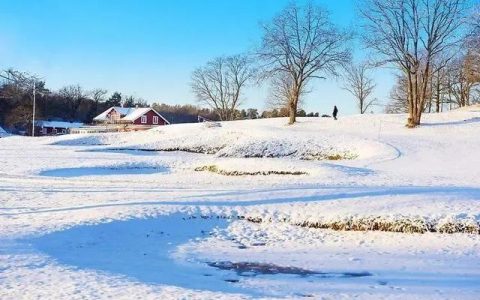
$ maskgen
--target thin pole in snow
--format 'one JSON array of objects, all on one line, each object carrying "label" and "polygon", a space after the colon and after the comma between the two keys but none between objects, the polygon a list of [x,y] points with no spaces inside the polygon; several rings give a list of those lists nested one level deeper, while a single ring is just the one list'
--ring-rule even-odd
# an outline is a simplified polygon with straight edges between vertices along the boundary
[{"label": "thin pole in snow", "polygon": [[33,109],[32,126],[32,137],[36,136],[35,135],[35,119],[36,101],[36,83],[34,80],[33,87]]}]

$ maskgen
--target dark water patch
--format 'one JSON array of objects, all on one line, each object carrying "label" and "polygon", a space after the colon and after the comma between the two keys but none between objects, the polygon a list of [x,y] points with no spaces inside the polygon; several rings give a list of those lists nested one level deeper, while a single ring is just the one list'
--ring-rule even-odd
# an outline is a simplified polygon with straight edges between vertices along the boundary
[{"label": "dark water patch", "polygon": [[324,278],[351,278],[372,276],[373,274],[366,272],[322,272],[316,271],[295,267],[288,267],[265,263],[245,262],[237,262],[237,263],[226,261],[222,261],[218,262],[211,262],[207,264],[210,266],[222,270],[235,271],[239,276],[248,277],[254,277],[258,275],[277,275],[281,274],[286,275],[297,275],[302,277],[313,276]]}]

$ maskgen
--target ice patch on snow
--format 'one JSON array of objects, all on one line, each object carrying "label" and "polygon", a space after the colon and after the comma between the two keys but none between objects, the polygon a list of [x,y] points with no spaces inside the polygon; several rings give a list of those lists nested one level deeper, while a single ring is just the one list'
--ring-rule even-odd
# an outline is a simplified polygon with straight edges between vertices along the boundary
[{"label": "ice patch on snow", "polygon": [[62,168],[43,170],[39,173],[40,176],[57,177],[72,177],[95,176],[125,175],[144,175],[161,173],[165,173],[169,171],[167,167],[158,165],[136,164],[125,164],[123,165],[106,166],[88,167],[84,167]]}]

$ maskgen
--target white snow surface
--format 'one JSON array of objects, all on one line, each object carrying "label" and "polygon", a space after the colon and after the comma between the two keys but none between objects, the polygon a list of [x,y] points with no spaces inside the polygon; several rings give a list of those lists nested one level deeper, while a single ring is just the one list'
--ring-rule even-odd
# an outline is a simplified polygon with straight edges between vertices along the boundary
[{"label": "white snow surface", "polygon": [[[377,217],[394,222],[407,219],[433,220],[439,224],[454,222],[476,224],[480,223],[480,107],[475,107],[439,114],[425,114],[423,125],[416,129],[404,128],[405,115],[369,115],[345,117],[340,119],[300,118],[298,124],[287,126],[284,118],[275,119],[223,122],[221,127],[208,128],[204,123],[166,126],[145,132],[63,136],[34,138],[13,136],[0,140],[0,299],[105,299],[240,299],[244,298],[385,299],[477,299],[480,292],[480,235],[463,233],[447,234],[435,232],[416,234],[370,231],[336,231],[295,226],[304,221],[343,220],[347,218]],[[226,171],[302,171],[306,175],[231,176],[195,171],[196,167],[213,166]],[[259,264],[267,274],[250,269],[233,271],[215,267],[213,263]],[[258,224],[242,220],[239,216],[258,217],[266,221]],[[270,270],[308,271],[316,274],[284,274]],[[347,159],[328,160],[337,154]]]}]

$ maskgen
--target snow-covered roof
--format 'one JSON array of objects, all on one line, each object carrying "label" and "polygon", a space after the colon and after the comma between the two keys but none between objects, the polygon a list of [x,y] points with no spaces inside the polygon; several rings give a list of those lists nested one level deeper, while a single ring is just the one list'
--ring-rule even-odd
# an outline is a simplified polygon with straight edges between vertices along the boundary
[{"label": "snow-covered roof", "polygon": [[95,121],[103,121],[107,120],[107,117],[109,113],[113,110],[117,111],[120,114],[121,118],[120,120],[125,121],[134,121],[141,117],[143,115],[150,111],[154,112],[159,116],[168,124],[170,124],[170,122],[166,119],[159,113],[152,108],[149,107],[145,108],[133,108],[115,107],[111,107],[93,119]]},{"label": "snow-covered roof", "polygon": [[112,107],[108,109],[94,118],[93,120],[98,121],[102,121],[106,120],[109,113],[113,110],[120,114],[121,118],[122,117],[126,116],[136,110],[138,108],[134,108],[116,107]]},{"label": "snow-covered roof", "polygon": [[151,108],[135,108],[137,109],[133,109],[133,111],[129,112],[126,116],[122,118],[122,120],[129,121],[134,121],[149,111],[153,109]]},{"label": "snow-covered roof", "polygon": [[74,122],[54,121],[37,121],[36,124],[36,126],[43,127],[62,128],[78,128],[84,125],[82,124],[84,123]]}]

